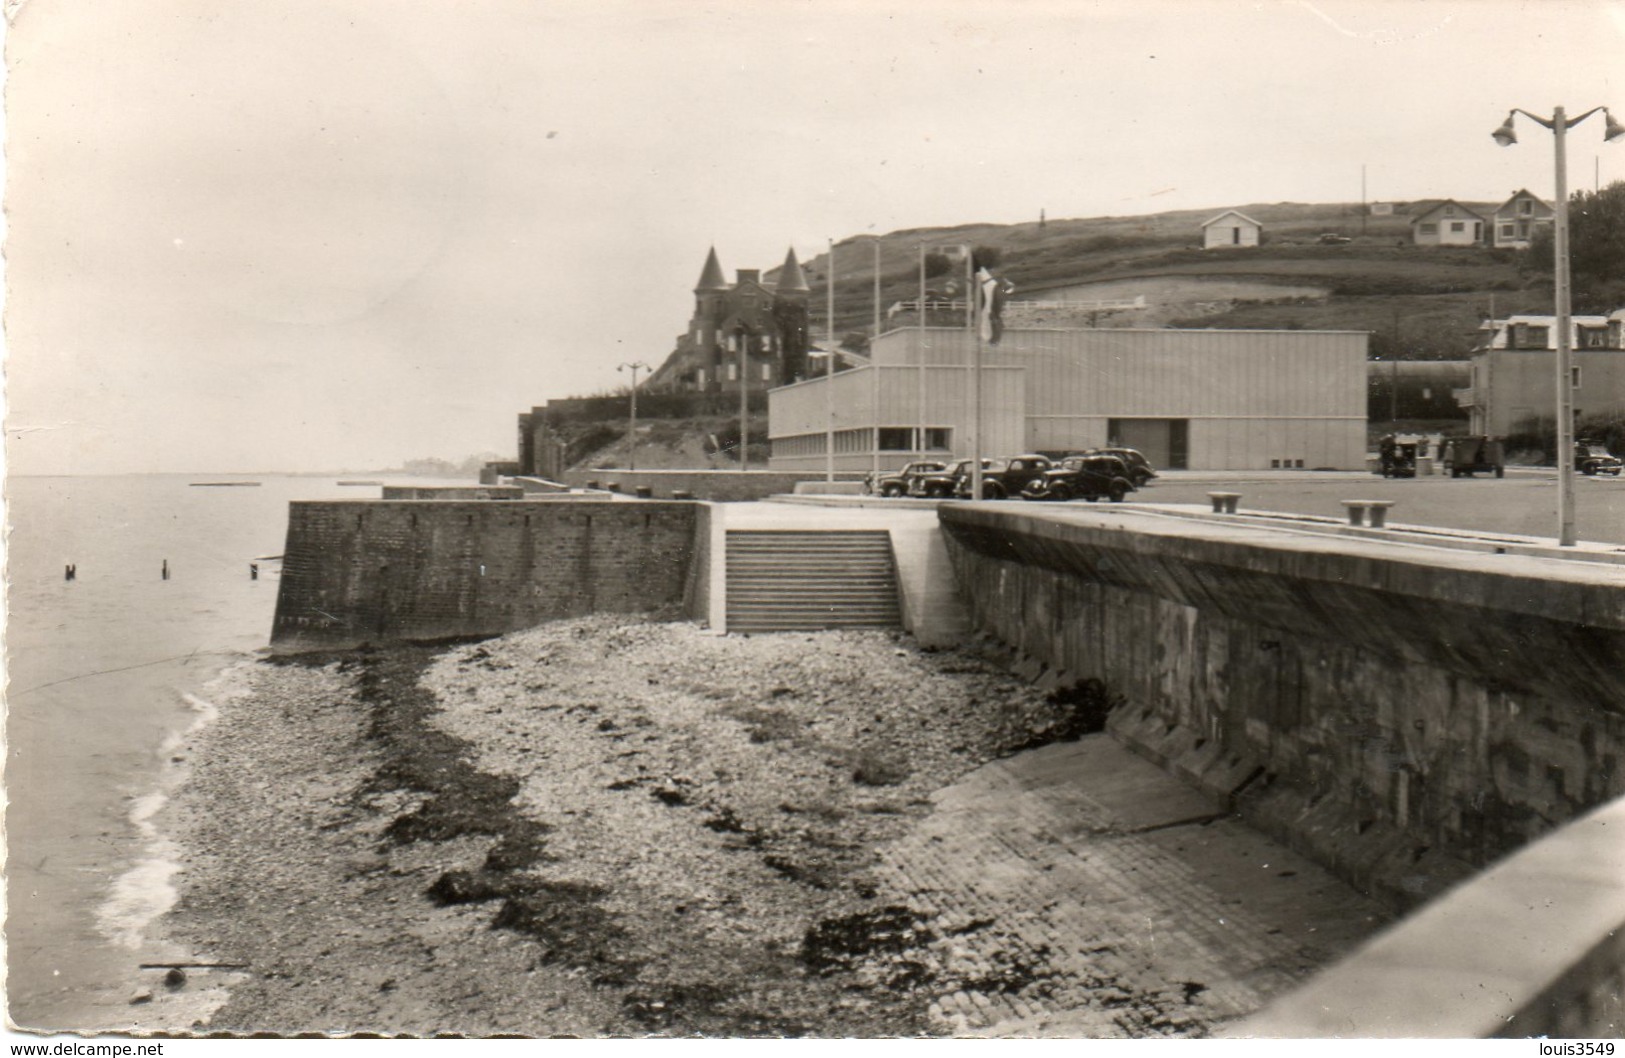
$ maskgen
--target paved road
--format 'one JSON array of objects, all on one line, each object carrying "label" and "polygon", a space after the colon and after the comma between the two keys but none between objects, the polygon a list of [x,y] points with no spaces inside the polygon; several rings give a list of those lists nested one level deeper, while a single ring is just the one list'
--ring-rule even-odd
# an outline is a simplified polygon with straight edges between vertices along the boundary
[{"label": "paved road", "polygon": [[[1557,484],[1552,471],[1512,471],[1502,479],[1481,477],[1457,479],[1440,476],[1411,479],[1384,479],[1375,475],[1277,472],[1245,476],[1170,472],[1130,498],[1147,502],[1207,504],[1206,493],[1219,489],[1241,493],[1240,508],[1342,518],[1344,499],[1391,499],[1397,501],[1388,522],[1516,534],[1555,539],[1557,531]],[[1575,478],[1576,533],[1581,541],[1625,544],[1625,478]]]}]

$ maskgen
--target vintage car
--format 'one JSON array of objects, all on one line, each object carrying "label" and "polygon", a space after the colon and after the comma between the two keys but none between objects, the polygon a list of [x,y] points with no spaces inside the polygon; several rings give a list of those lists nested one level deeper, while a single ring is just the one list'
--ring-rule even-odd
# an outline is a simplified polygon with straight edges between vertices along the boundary
[{"label": "vintage car", "polygon": [[1030,482],[1022,491],[1023,498],[1030,500],[1067,500],[1082,498],[1092,502],[1104,497],[1113,502],[1121,502],[1135,487],[1129,475],[1129,468],[1120,457],[1102,454],[1086,454],[1066,457],[1039,478]]},{"label": "vintage car", "polygon": [[1478,472],[1493,472],[1496,477],[1504,477],[1504,456],[1502,443],[1498,439],[1482,436],[1448,438],[1444,441],[1440,459],[1448,469],[1451,477],[1472,476]]},{"label": "vintage car", "polygon": [[940,473],[946,469],[946,464],[939,460],[921,460],[910,462],[897,471],[883,472],[866,476],[866,484],[868,493],[885,497],[901,497],[909,495],[912,491],[911,487],[916,479],[927,475]]},{"label": "vintage car", "polygon": [[1114,456],[1122,460],[1126,466],[1129,478],[1135,488],[1142,488],[1148,482],[1158,476],[1147,458],[1138,450],[1125,447],[1104,447],[1090,450],[1080,454],[1093,455],[1099,454]]},{"label": "vintage car", "polygon": [[[1006,459],[984,460],[981,499],[1003,499],[1020,495],[1029,483],[1042,477],[1053,465],[1046,456],[1035,454],[1024,454]],[[967,470],[958,480],[955,494],[960,498],[970,498],[972,484],[966,460]]]},{"label": "vintage car", "polygon": [[1575,469],[1584,475],[1594,475],[1601,474],[1619,476],[1625,462],[1610,453],[1604,445],[1591,442],[1577,442],[1575,446]]},{"label": "vintage car", "polygon": [[[956,495],[962,477],[968,482],[971,459],[963,459],[944,467],[940,472],[927,474],[917,477],[912,481],[908,495],[915,497],[932,498],[952,498]],[[984,471],[992,464],[992,460],[984,458],[982,462]]]}]

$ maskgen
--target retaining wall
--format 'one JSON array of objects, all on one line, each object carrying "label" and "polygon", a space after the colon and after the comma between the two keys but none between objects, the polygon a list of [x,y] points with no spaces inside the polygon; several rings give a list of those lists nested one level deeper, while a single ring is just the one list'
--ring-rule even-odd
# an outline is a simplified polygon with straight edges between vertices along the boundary
[{"label": "retaining wall", "polygon": [[600,612],[645,612],[688,602],[700,504],[681,502],[431,501],[309,501],[292,503],[271,645],[277,651],[350,648],[365,643],[431,640],[503,633],[557,618]]},{"label": "retaining wall", "polygon": [[[562,476],[569,485],[580,488],[595,480],[600,486],[618,482],[620,492],[631,495],[638,486],[648,486],[656,499],[670,498],[674,491],[687,491],[694,499],[712,501],[743,501],[764,499],[769,496],[793,493],[796,482],[825,480],[823,474],[806,471],[792,472],[760,470],[733,471],[677,470],[646,470],[634,471],[611,469],[607,470],[569,470]],[[836,472],[837,481],[862,481],[865,475],[861,472]]]},{"label": "retaining wall", "polygon": [[1398,907],[1412,905],[1625,789],[1625,571],[1609,566],[1300,535],[1114,511],[1054,516],[1030,509],[953,504],[939,509],[955,568],[977,625],[1054,670],[1062,682],[1094,678],[1124,700],[1111,716],[1111,730],[1149,756],[1232,803],[1245,817]]},{"label": "retaining wall", "polygon": [[524,498],[525,490],[521,487],[491,484],[475,486],[383,486],[381,499],[388,500],[511,500]]}]

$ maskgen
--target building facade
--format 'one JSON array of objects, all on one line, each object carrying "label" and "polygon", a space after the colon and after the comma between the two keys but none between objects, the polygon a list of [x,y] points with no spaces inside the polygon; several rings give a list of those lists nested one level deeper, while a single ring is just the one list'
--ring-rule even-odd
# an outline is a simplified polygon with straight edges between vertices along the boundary
[{"label": "building facade", "polygon": [[1553,207],[1527,190],[1520,190],[1514,194],[1495,211],[1493,219],[1493,246],[1500,248],[1527,248],[1534,233],[1540,226],[1554,224],[1555,212]]},{"label": "building facade", "polygon": [[[1520,315],[1486,322],[1484,346],[1473,357],[1470,385],[1455,392],[1456,402],[1468,411],[1471,433],[1502,437],[1554,418],[1557,392],[1556,359],[1557,333],[1553,316]],[[1606,316],[1571,316],[1572,359],[1571,364],[1572,408],[1576,421],[1594,413],[1625,412],[1625,308]]]},{"label": "building facade", "polygon": [[767,284],[758,269],[739,269],[734,284],[726,282],[715,249],[711,248],[695,291],[695,309],[687,330],[678,337],[673,352],[649,378],[645,387],[652,391],[714,393],[738,393],[741,387],[759,392],[806,375],[810,289],[793,249],[789,251],[775,283]]},{"label": "building facade", "polygon": [[1453,200],[1444,200],[1425,209],[1415,215],[1411,222],[1413,241],[1416,245],[1481,245],[1485,240],[1486,217]]},{"label": "building facade", "polygon": [[[981,387],[981,452],[989,457],[1031,452],[1058,453],[1116,444],[1139,448],[1158,467],[1198,469],[1361,468],[1364,460],[1367,399],[1366,332],[1007,328],[998,347],[984,347]],[[871,363],[827,378],[815,378],[769,392],[773,470],[863,469],[921,458],[967,457],[975,448],[974,336],[964,330],[930,328],[891,331],[873,342]]]},{"label": "building facade", "polygon": [[1229,210],[1203,223],[1203,249],[1211,249],[1229,247],[1255,247],[1261,243],[1262,225],[1257,221],[1235,210]]}]

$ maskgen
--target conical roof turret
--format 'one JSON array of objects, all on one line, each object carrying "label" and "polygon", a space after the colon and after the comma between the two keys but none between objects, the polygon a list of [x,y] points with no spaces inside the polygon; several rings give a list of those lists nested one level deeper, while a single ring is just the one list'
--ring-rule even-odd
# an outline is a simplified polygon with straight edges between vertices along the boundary
[{"label": "conical roof turret", "polygon": [[775,291],[777,294],[798,293],[810,293],[810,289],[793,247],[788,252],[784,263],[780,270]]},{"label": "conical roof turret", "polygon": [[701,276],[695,289],[695,293],[718,292],[724,292],[729,289],[713,245],[710,250]]}]

